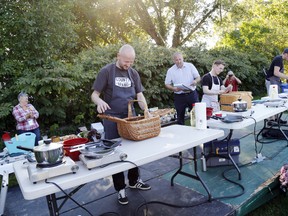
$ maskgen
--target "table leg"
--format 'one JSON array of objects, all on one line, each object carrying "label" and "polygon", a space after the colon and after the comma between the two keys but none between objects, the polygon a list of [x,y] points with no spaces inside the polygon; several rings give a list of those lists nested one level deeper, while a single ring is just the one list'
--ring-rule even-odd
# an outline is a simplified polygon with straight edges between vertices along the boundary
[{"label": "table leg", "polygon": [[210,153],[207,155],[206,156],[206,160],[210,157],[216,157],[225,158],[230,160],[237,171],[238,173],[238,177],[240,181],[241,179],[241,174],[240,170],[238,166],[235,162],[233,158],[230,153],[230,145],[229,145],[231,138],[233,134],[233,129],[230,129],[229,134],[223,139],[220,141],[226,142],[227,149],[227,153],[220,155],[216,153]]},{"label": "table leg", "polygon": [[59,214],[57,202],[55,193],[53,194],[47,195],[46,198],[49,211],[50,215],[51,216],[58,216]]},{"label": "table leg", "polygon": [[[64,196],[56,197],[56,195],[55,194],[51,194],[46,196],[47,203],[50,215],[51,216],[58,216],[61,209],[69,198],[71,197],[82,188],[86,184],[82,184],[77,187],[68,194],[66,193],[64,193]],[[59,207],[57,201],[60,200],[64,200],[60,203]]]},{"label": "table leg", "polygon": [[[288,125],[282,125],[280,124],[280,120],[283,114],[282,112],[278,117],[278,119],[277,123],[269,127],[266,126],[269,121],[270,120],[265,119],[264,122],[264,124],[262,128],[258,133],[256,137],[257,142],[259,139],[259,137],[265,129],[274,128],[272,127],[277,127],[284,137],[287,142],[287,148],[288,146],[288,137],[285,133],[282,128],[283,126],[287,127]],[[256,150],[256,155],[257,157],[258,153]]]},{"label": "table leg", "polygon": [[9,183],[9,175],[12,173],[14,173],[13,164],[11,163],[7,163],[9,164],[1,164],[0,167],[0,174],[2,177],[1,187],[0,198],[0,215],[3,215],[4,213],[5,206],[8,189]]},{"label": "table leg", "polygon": [[2,176],[1,188],[0,203],[0,215],[3,215],[4,214],[4,210],[5,206],[7,193],[8,189],[9,181],[9,172],[4,171],[3,173],[0,173]]},{"label": "table leg", "polygon": [[202,184],[208,195],[208,200],[211,201],[212,199],[211,193],[209,189],[205,183],[199,175],[198,173],[197,156],[197,151],[196,147],[193,147],[193,153],[194,169],[195,175],[190,174],[183,171],[182,170],[183,165],[182,152],[179,152],[179,168],[176,172],[171,178],[171,186],[175,185],[174,184],[174,178],[179,174],[198,180]]}]

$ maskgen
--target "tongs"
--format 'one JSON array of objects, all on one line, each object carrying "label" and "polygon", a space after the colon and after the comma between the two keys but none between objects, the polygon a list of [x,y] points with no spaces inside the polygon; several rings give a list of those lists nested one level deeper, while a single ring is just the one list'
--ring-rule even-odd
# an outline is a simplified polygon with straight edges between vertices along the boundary
[{"label": "tongs", "polygon": [[[89,142],[84,144],[74,145],[76,146],[71,146],[69,151],[72,152],[83,150],[83,149],[98,148],[113,149],[121,144],[122,140],[112,141],[113,140],[101,139],[95,142]],[[110,146],[108,146],[104,144],[105,142],[114,143]]]}]

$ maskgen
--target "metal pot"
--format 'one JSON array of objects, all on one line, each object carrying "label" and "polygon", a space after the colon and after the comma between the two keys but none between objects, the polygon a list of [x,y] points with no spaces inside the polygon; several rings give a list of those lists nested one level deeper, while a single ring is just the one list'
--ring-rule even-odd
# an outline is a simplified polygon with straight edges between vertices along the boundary
[{"label": "metal pot", "polygon": [[61,163],[64,156],[63,149],[63,145],[59,143],[51,143],[51,140],[50,142],[44,141],[45,144],[39,145],[40,146],[35,146],[33,149],[21,146],[17,146],[18,149],[27,150],[25,151],[30,151],[34,152],[35,158],[38,164],[41,165],[52,165],[56,164]]},{"label": "metal pot", "polygon": [[242,99],[237,99],[239,100],[232,103],[233,109],[235,112],[242,112],[247,111],[247,102],[245,101],[240,100]]}]

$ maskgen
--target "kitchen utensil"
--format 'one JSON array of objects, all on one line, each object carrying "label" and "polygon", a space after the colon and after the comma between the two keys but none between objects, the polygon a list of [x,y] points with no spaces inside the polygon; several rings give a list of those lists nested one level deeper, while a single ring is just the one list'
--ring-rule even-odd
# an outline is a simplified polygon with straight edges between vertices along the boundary
[{"label": "kitchen utensil", "polygon": [[52,166],[56,164],[61,163],[64,156],[63,151],[63,145],[59,143],[51,143],[51,141],[45,140],[43,145],[36,146],[33,148],[29,148],[22,146],[17,146],[18,149],[27,150],[25,151],[30,151],[34,152],[35,158],[37,162],[38,165],[50,165]]},{"label": "kitchen utensil", "polygon": [[73,151],[72,153],[71,149],[73,149],[73,146],[76,146],[80,144],[84,144],[88,142],[89,140],[86,138],[72,138],[74,139],[65,140],[63,143],[64,153],[67,157],[68,156],[75,161],[79,161],[79,157],[80,153],[78,149],[78,151]]},{"label": "kitchen utensil", "polygon": [[[112,153],[115,149],[115,148],[121,144],[122,140],[106,140],[104,139],[97,142],[95,142],[87,143],[82,145],[74,146],[77,150],[80,150],[81,154],[82,154],[87,157],[94,158],[98,158],[99,156],[103,157],[102,156]],[[74,151],[74,148],[73,150],[70,151]]]},{"label": "kitchen utensil", "polygon": [[238,101],[233,102],[232,105],[234,111],[237,112],[242,112],[247,111],[247,103],[246,101],[242,101],[242,99],[238,99]]}]

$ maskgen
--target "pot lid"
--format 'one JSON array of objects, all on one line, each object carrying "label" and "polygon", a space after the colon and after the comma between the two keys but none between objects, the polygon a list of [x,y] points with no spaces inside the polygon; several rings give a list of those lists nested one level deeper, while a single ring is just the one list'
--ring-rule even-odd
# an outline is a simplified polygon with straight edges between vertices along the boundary
[{"label": "pot lid", "polygon": [[50,143],[44,144],[37,146],[36,147],[35,145],[34,150],[39,151],[44,151],[55,150],[63,147],[63,145],[59,143],[52,143],[54,142]]}]

